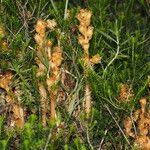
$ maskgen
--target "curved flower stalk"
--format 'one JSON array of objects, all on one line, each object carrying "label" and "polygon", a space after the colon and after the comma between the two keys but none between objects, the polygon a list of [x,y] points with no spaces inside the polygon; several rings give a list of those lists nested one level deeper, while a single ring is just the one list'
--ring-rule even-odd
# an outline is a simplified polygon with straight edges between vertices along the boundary
[{"label": "curved flower stalk", "polygon": [[[80,32],[80,36],[79,34],[78,40],[83,49],[84,53],[84,59],[83,57],[84,63],[84,73],[85,79],[88,75],[88,71],[91,66],[92,68],[92,64],[96,64],[100,62],[101,58],[99,55],[100,54],[97,54],[91,58],[90,59],[89,51],[90,43],[89,43],[92,38],[94,28],[90,25],[91,21],[92,13],[90,10],[85,9],[81,9],[78,15],[77,14],[77,19],[78,19],[80,23],[78,27],[78,28]],[[91,109],[91,102],[92,100],[91,95],[91,91],[90,86],[86,81],[85,90],[84,98],[85,106],[85,111],[87,115],[90,113]]]}]

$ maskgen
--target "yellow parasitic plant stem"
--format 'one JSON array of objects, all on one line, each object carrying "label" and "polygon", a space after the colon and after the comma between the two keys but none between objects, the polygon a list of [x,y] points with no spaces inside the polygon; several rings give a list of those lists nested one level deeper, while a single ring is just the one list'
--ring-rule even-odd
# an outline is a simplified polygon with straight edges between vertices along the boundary
[{"label": "yellow parasitic plant stem", "polygon": [[50,96],[50,107],[51,113],[50,118],[53,120],[57,119],[56,118],[56,111],[55,109],[56,105],[56,101],[58,93],[58,88],[57,84],[60,80],[61,69],[60,71],[60,69],[63,58],[62,55],[62,48],[61,50],[60,46],[55,46],[53,49],[53,50],[50,60],[49,58],[50,68],[51,73],[49,78],[47,78],[48,92],[49,90]]},{"label": "yellow parasitic plant stem", "polygon": [[15,123],[17,127],[22,128],[23,127],[25,122],[24,119],[24,112],[23,108],[20,103],[21,99],[20,96],[21,98],[21,90],[20,92],[19,88],[16,88],[14,92],[15,98],[17,99],[17,103],[15,105],[14,103],[13,111],[15,115],[14,114],[15,118]]},{"label": "yellow parasitic plant stem", "polygon": [[[35,40],[37,44],[37,56],[36,61],[39,67],[37,71],[37,77],[41,76],[45,76],[46,78],[45,82],[47,82],[48,88],[48,90],[50,94],[50,102],[51,118],[55,118],[56,114],[55,110],[56,100],[56,93],[55,95],[56,91],[51,89],[54,84],[56,84],[58,74],[59,70],[59,66],[57,64],[59,60],[57,60],[57,57],[59,57],[59,52],[55,51],[53,52],[55,53],[50,52],[52,51],[52,43],[51,41],[47,39],[46,33],[46,29],[48,29],[51,31],[54,29],[57,24],[55,20],[49,20],[49,19],[45,21],[41,20],[38,20],[35,28],[36,32],[37,32],[35,36]],[[46,102],[47,97],[46,88],[43,82],[39,82],[38,84],[39,88],[39,92],[41,97],[40,103],[41,101],[41,109],[42,119],[42,123],[45,127],[46,123],[46,111],[47,113]],[[44,64],[43,60],[45,60],[45,57],[47,57],[49,68],[46,68]],[[41,57],[42,59],[40,59]]]},{"label": "yellow parasitic plant stem", "polygon": [[86,84],[85,87],[85,103],[86,109],[86,113],[89,114],[91,110],[91,98],[92,100],[91,96],[91,92],[89,84]]},{"label": "yellow parasitic plant stem", "polygon": [[55,90],[51,90],[50,95],[50,110],[51,110],[50,114],[50,118],[51,120],[55,120],[56,118],[56,109],[55,111],[56,104],[57,94],[57,90],[53,91]]},{"label": "yellow parasitic plant stem", "polygon": [[[91,26],[90,25],[91,20],[92,12],[86,9],[81,9],[78,15],[77,16],[78,21],[79,19],[80,25],[79,24],[78,28],[81,34],[79,35],[78,40],[82,47],[84,52],[84,74],[85,78],[87,77],[88,73],[87,71],[89,70],[90,66],[89,48],[89,43],[92,37],[93,33],[93,27]],[[84,94],[85,100],[84,100],[85,102],[85,111],[87,115],[90,113],[91,109],[91,92],[89,84],[86,81],[85,90],[85,96]]]},{"label": "yellow parasitic plant stem", "polygon": [[[46,68],[44,64],[43,65],[42,57],[45,52],[46,38],[46,28],[47,24],[46,22],[42,20],[38,20],[36,25],[35,28],[36,32],[35,37],[34,36],[37,46],[37,52],[36,63],[37,63],[39,68],[38,68],[36,76],[39,77],[45,76],[45,72]],[[44,83],[41,81],[39,81],[38,85],[40,96],[41,113],[42,123],[43,126],[46,126],[46,111],[47,113],[46,106],[46,100],[47,96],[45,86],[44,88]]]},{"label": "yellow parasitic plant stem", "polygon": [[46,103],[47,95],[46,90],[43,84],[39,83],[38,88],[39,86],[39,92],[41,97],[40,101],[41,109],[42,123],[43,126],[46,126],[46,114],[47,110],[46,107]]}]

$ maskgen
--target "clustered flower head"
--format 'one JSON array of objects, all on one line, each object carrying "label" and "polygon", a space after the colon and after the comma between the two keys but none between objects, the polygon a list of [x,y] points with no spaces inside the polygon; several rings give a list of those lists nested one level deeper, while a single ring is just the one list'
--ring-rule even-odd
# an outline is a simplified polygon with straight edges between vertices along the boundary
[{"label": "clustered flower head", "polygon": [[51,59],[51,49],[50,49],[52,46],[52,42],[48,39],[47,38],[46,33],[47,29],[53,30],[56,26],[57,24],[55,20],[53,19],[54,20],[49,20],[45,21],[41,19],[39,19],[36,24],[35,29],[36,33],[34,37],[37,45],[37,53],[36,62],[38,65],[37,77],[44,75],[45,75],[45,72],[46,68],[42,60],[42,58],[45,53],[48,54],[48,59]]},{"label": "clustered flower head", "polygon": [[[141,98],[139,102],[140,102],[141,109],[136,110],[133,115],[133,117],[127,117],[124,122],[125,131],[126,135],[132,137],[134,140],[134,146],[141,149],[142,150],[149,150],[150,148],[150,139],[149,135],[150,127],[150,110],[147,111],[146,108],[147,103],[146,98]],[[136,132],[132,132],[135,130],[133,129],[135,125],[136,123]]]},{"label": "clustered flower head", "polygon": [[63,59],[62,55],[62,51],[60,47],[59,46],[55,46],[53,49],[53,51],[50,62],[51,68],[51,77],[47,79],[47,83],[49,87],[53,85],[59,81],[60,75],[60,67]]},{"label": "clustered flower head", "polygon": [[90,58],[90,63],[92,64],[96,64],[100,63],[101,59],[102,59],[99,54],[97,54],[93,56]]},{"label": "clustered flower head", "polygon": [[78,36],[78,40],[82,47],[84,51],[84,62],[88,64],[96,64],[100,63],[101,59],[102,58],[98,55],[100,54],[97,54],[91,58],[89,56],[89,49],[90,43],[89,43],[92,38],[93,34],[93,30],[94,28],[90,25],[91,23],[92,12],[89,10],[85,9],[81,9],[78,15],[76,16],[80,23],[78,27],[79,30],[81,34]]},{"label": "clustered flower head", "polygon": [[85,9],[81,9],[78,15],[77,16],[78,21],[79,19],[80,25],[78,26],[79,32],[80,30],[81,35],[79,35],[78,40],[85,52],[86,51],[88,54],[89,45],[89,41],[91,40],[93,33],[93,29],[94,29],[91,25],[90,27],[92,12],[89,10]]},{"label": "clustered flower head", "polygon": [[119,94],[119,98],[118,96],[119,101],[123,102],[127,102],[131,100],[131,97],[132,99],[134,95],[133,92],[132,88],[127,84],[121,84],[120,87]]},{"label": "clustered flower head", "polygon": [[34,38],[35,38],[36,43],[40,46],[46,46],[49,42],[48,40],[47,42],[46,35],[46,30],[47,28],[51,30],[53,30],[57,25],[56,21],[53,19],[54,20],[47,19],[49,20],[45,21],[41,19],[39,19],[36,24],[35,29],[35,31],[38,33],[36,33]]},{"label": "clustered flower head", "polygon": [[36,25],[35,28],[35,29],[37,33],[36,33],[34,38],[35,38],[36,43],[41,47],[42,47],[45,41],[46,32],[46,28],[47,26],[46,22],[40,19],[41,20],[38,20]]},{"label": "clustered flower head", "polygon": [[91,23],[92,12],[90,10],[86,9],[81,9],[78,15],[77,14],[77,18],[80,22],[80,25],[85,26],[87,26],[88,27]]},{"label": "clustered flower head", "polygon": [[55,20],[55,19],[50,20],[49,18],[46,22],[47,23],[47,27],[51,30],[55,30],[54,29],[57,25],[56,21]]}]

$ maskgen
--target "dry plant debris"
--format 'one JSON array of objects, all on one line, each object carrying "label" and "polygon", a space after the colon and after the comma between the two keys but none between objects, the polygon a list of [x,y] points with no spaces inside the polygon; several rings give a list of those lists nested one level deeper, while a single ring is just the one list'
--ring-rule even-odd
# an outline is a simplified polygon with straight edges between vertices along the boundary
[{"label": "dry plant debris", "polygon": [[[150,125],[150,110],[146,110],[146,107],[147,103],[146,98],[142,98],[139,100],[141,108],[135,111],[133,115],[133,117],[128,117],[124,120],[124,124],[125,130],[126,135],[132,137],[134,140],[134,146],[142,150],[149,150],[150,148],[150,139],[149,135]],[[136,129],[133,128],[137,127],[136,128]],[[135,131],[137,132],[132,132]]]},{"label": "dry plant debris", "polygon": [[[83,49],[84,53],[84,59],[83,57],[84,63],[84,76],[87,77],[88,75],[88,71],[91,66],[91,64],[96,64],[100,62],[101,58],[99,55],[100,54],[97,54],[91,58],[90,57],[89,53],[90,41],[92,38],[93,34],[93,30],[94,28],[90,25],[91,23],[92,12],[89,10],[85,9],[81,9],[78,15],[76,16],[80,23],[78,27],[79,31],[80,31],[80,35],[78,36],[78,40]],[[91,109],[91,103],[92,99],[91,96],[91,92],[90,85],[87,83],[86,82],[85,89],[85,95],[84,93],[85,100],[84,98],[85,106],[85,111],[87,115],[90,113]]]}]

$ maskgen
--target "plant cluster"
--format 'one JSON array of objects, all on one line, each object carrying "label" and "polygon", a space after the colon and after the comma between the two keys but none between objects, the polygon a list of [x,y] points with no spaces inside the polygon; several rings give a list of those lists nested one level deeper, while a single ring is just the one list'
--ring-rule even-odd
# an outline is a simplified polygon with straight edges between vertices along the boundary
[{"label": "plant cluster", "polygon": [[[143,98],[139,100],[141,107],[141,109],[136,110],[133,114],[132,119],[131,117],[127,117],[124,122],[125,130],[125,132],[127,136],[131,136],[135,141],[134,142],[135,147],[139,148],[143,150],[147,150],[150,149],[150,139],[148,133],[149,133],[150,123],[150,116],[149,112],[150,110],[147,111],[146,109],[147,101],[146,103],[146,98]],[[133,133],[133,127],[135,131]]]},{"label": "plant cluster", "polygon": [[[85,150],[104,149],[149,149],[149,81],[148,77],[150,72],[149,51],[149,34],[150,4],[148,0],[114,0],[78,0],[74,1],[38,0],[19,1],[5,0],[0,2],[0,147],[3,149],[45,149]],[[140,110],[139,107],[139,99],[140,101]]]}]

